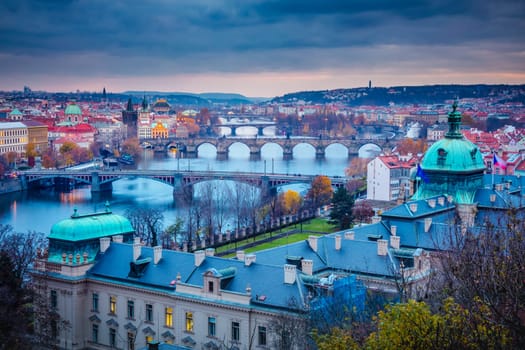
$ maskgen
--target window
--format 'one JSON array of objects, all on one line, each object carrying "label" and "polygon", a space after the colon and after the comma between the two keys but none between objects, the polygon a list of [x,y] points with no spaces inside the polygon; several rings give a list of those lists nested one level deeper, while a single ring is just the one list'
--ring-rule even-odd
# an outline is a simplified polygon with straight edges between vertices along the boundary
[{"label": "window", "polygon": [[216,334],[216,321],[215,317],[208,317],[208,336],[214,337]]},{"label": "window", "polygon": [[57,291],[55,290],[51,290],[50,293],[50,306],[53,308],[57,308]]},{"label": "window", "polygon": [[186,325],[185,330],[188,332],[193,332],[194,323],[193,318],[193,313],[191,312],[186,312]]},{"label": "window", "polygon": [[173,308],[169,307],[166,307],[165,310],[165,326],[168,327],[173,327]]},{"label": "window", "polygon": [[134,350],[135,348],[135,337],[134,333],[130,332],[128,332],[127,337],[128,350]]},{"label": "window", "polygon": [[214,291],[214,285],[213,281],[208,281],[208,292],[213,293]]},{"label": "window", "polygon": [[98,343],[98,340],[99,328],[98,324],[93,324],[92,327],[92,336],[91,338],[92,342],[97,343]]},{"label": "window", "polygon": [[116,296],[110,296],[109,305],[109,313],[112,314],[116,314]]},{"label": "window", "polygon": [[241,323],[233,321],[235,322],[232,322],[232,327],[231,332],[232,330],[232,334],[231,336],[233,341],[239,341],[240,337],[240,324]]},{"label": "window", "polygon": [[145,319],[146,317],[146,322],[153,322],[153,305],[151,304],[146,304],[146,312]]},{"label": "window", "polygon": [[97,293],[93,293],[92,296],[92,311],[94,312],[98,312],[99,310],[99,297]]},{"label": "window", "polygon": [[259,326],[258,329],[258,345],[264,346],[267,345],[267,334],[266,327],[262,326]]},{"label": "window", "polygon": [[51,336],[52,339],[57,339],[58,337],[58,325],[56,320],[51,320],[50,324]]},{"label": "window", "polygon": [[148,344],[152,342],[153,342],[153,337],[152,335],[148,335],[144,338],[146,339],[146,344]]},{"label": "window", "polygon": [[134,301],[130,300],[128,300],[127,305],[127,317],[130,319],[134,319]]},{"label": "window", "polygon": [[110,328],[109,331],[109,346],[114,348],[115,346],[116,348],[116,330],[114,328]]}]

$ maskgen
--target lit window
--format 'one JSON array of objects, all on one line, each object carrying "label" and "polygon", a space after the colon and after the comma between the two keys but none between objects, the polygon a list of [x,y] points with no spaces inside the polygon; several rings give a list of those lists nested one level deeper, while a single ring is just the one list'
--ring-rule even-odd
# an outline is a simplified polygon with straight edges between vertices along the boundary
[{"label": "lit window", "polygon": [[116,314],[116,303],[117,299],[116,296],[110,296],[109,306],[109,310],[110,314]]},{"label": "lit window", "polygon": [[57,291],[55,290],[51,290],[50,293],[50,304],[52,308],[57,308],[57,303],[58,305],[57,298]]},{"label": "lit window", "polygon": [[240,323],[238,322],[232,322],[232,327],[231,331],[232,335],[231,336],[233,341],[239,341],[240,337]]},{"label": "lit window", "polygon": [[193,318],[193,313],[191,312],[186,312],[186,325],[185,330],[188,332],[193,332],[194,323]]},{"label": "lit window", "polygon": [[262,326],[259,326],[258,329],[258,345],[263,346],[267,345],[267,334],[266,327]]},{"label": "lit window", "polygon": [[99,328],[98,324],[93,324],[92,327],[92,342],[97,343],[98,343],[98,336]]},{"label": "lit window", "polygon": [[112,348],[116,347],[116,330],[114,328],[110,328],[109,331],[109,344]]},{"label": "lit window", "polygon": [[153,305],[151,304],[146,304],[146,321],[149,322],[153,322]]},{"label": "lit window", "polygon": [[99,305],[99,297],[97,293],[93,293],[92,296],[92,311],[94,312],[98,312],[99,308],[98,303]]},{"label": "lit window", "polygon": [[152,335],[148,335],[144,338],[146,339],[146,344],[148,344],[152,342],[153,342],[153,337]]},{"label": "lit window", "polygon": [[130,300],[128,300],[127,305],[127,317],[130,319],[134,319],[134,301]]},{"label": "lit window", "polygon": [[166,307],[165,310],[165,326],[169,327],[173,327],[173,308],[169,307]]},{"label": "lit window", "polygon": [[216,321],[215,317],[208,317],[208,336],[212,336],[212,337],[216,335]]}]

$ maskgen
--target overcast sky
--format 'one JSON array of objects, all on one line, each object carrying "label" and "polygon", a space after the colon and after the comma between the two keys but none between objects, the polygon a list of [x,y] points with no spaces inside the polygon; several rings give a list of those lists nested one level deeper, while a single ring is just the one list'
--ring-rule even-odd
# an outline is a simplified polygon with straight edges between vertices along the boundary
[{"label": "overcast sky", "polygon": [[374,86],[416,85],[443,83],[525,83],[525,0],[278,0],[272,1],[252,0],[0,0],[0,90],[22,89],[25,84],[36,90],[61,91],[100,91],[104,86],[109,91],[146,90],[201,92],[236,92],[251,96],[275,96],[288,92],[366,86],[371,79]]}]

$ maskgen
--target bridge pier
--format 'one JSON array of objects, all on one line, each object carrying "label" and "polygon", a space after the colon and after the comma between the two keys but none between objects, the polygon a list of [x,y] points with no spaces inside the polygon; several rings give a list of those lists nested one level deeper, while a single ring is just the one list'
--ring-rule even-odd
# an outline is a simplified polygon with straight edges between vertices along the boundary
[{"label": "bridge pier", "polygon": [[190,185],[184,185],[183,179],[183,175],[179,173],[178,173],[174,175],[173,193],[173,197],[176,202],[185,201],[192,198],[193,196],[193,185],[189,184]]},{"label": "bridge pier", "polygon": [[217,160],[219,160],[223,161],[228,159],[228,151],[220,151],[222,152],[217,151],[217,157],[216,155]]},{"label": "bridge pier", "polygon": [[197,158],[198,154],[198,151],[196,146],[194,145],[186,145],[185,147],[186,149],[185,154],[186,158]]},{"label": "bridge pier", "polygon": [[264,131],[264,127],[258,127],[258,129],[257,127],[258,131],[257,135],[260,136],[264,136],[263,129]]},{"label": "bridge pier", "polygon": [[316,149],[316,158],[319,159],[324,159],[325,157],[325,148],[322,146],[317,146]]},{"label": "bridge pier", "polygon": [[112,191],[112,182],[102,183],[100,181],[99,173],[97,172],[92,172],[91,192],[93,192]]},{"label": "bridge pier", "polygon": [[230,126],[231,133],[230,136],[237,136],[236,131],[236,127],[232,126]]}]

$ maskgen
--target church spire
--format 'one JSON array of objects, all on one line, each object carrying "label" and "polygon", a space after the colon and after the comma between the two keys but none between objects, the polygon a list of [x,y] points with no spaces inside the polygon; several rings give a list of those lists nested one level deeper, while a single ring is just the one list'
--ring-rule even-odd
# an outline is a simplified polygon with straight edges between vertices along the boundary
[{"label": "church spire", "polygon": [[460,131],[461,119],[461,114],[457,109],[458,105],[456,100],[454,102],[452,106],[453,110],[449,113],[448,118],[449,129],[445,136],[447,138],[463,138],[463,136]]},{"label": "church spire", "polygon": [[128,100],[126,110],[126,111],[130,112],[134,112],[133,105],[131,97]]},{"label": "church spire", "polygon": [[144,93],[144,97],[142,103],[142,110],[145,111],[147,110],[148,106],[147,99],[146,101],[146,96]]}]

